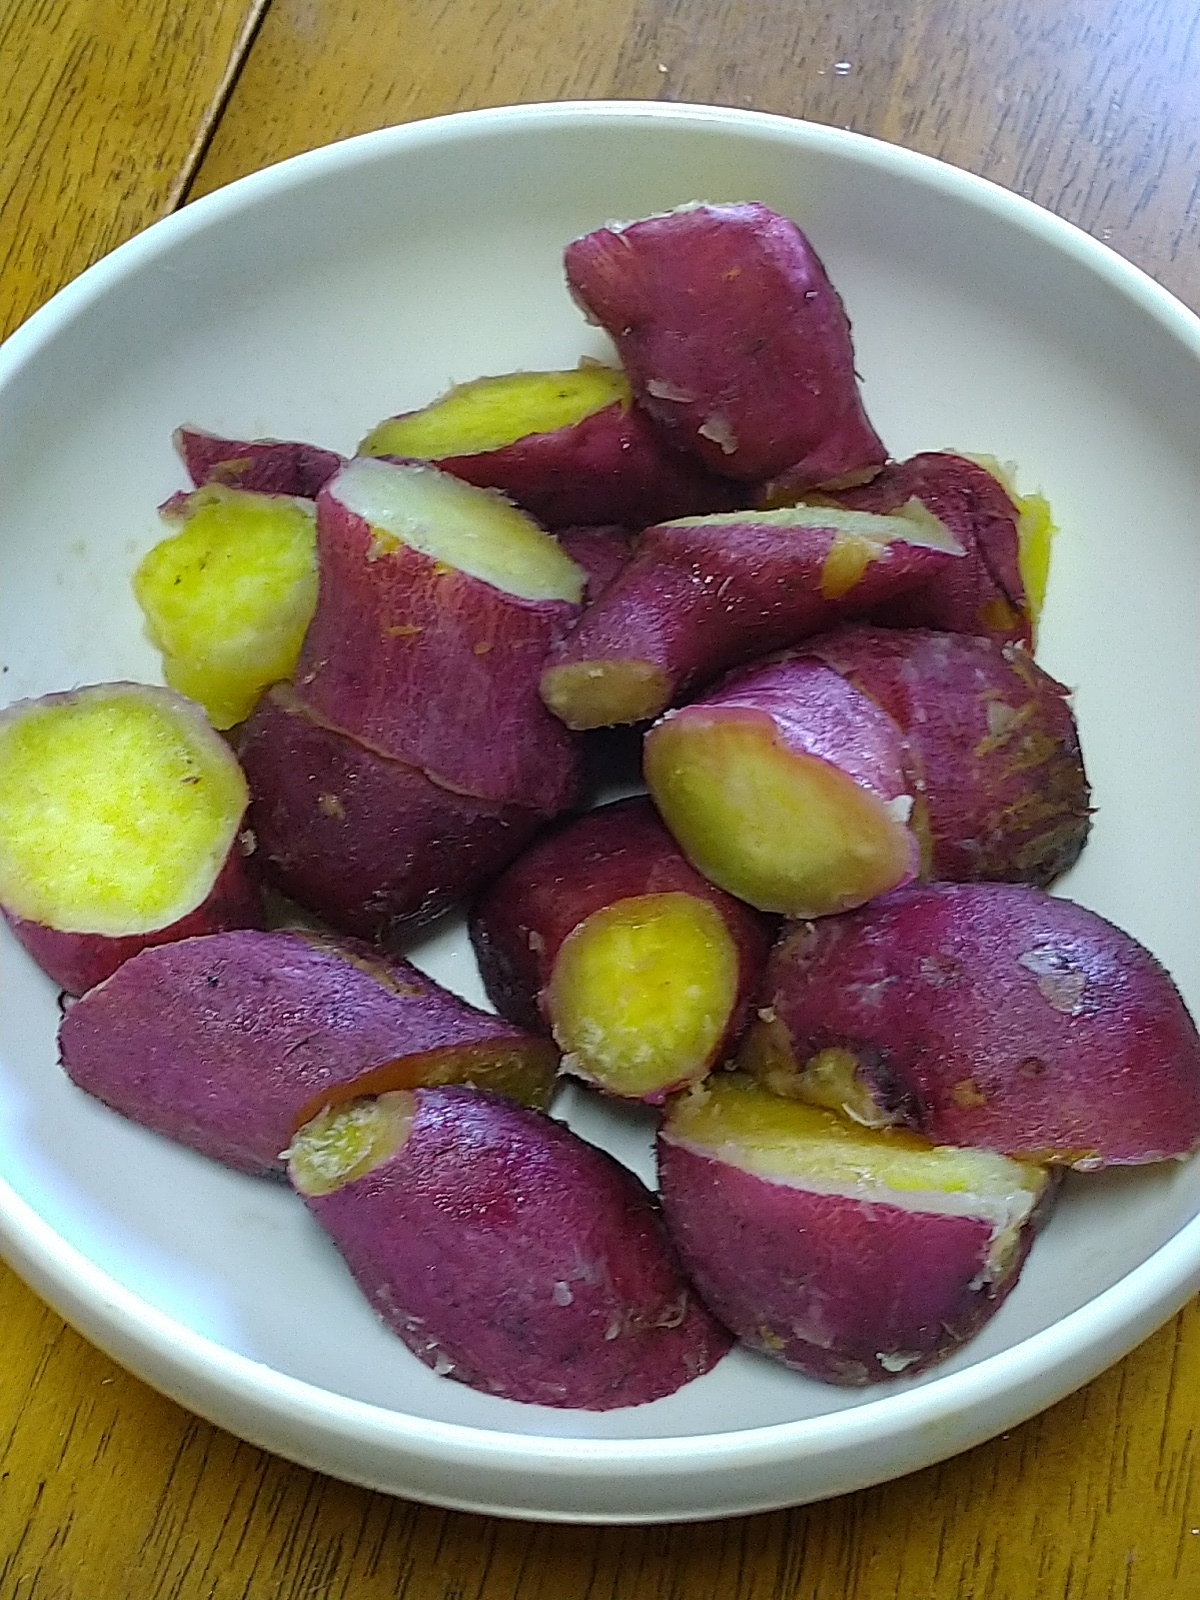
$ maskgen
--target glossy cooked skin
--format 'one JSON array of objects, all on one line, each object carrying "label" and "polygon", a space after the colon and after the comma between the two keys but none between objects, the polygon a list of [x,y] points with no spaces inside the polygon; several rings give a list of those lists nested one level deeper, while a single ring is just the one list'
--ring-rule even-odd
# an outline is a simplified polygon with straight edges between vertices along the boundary
[{"label": "glossy cooked skin", "polygon": [[845,1051],[853,1061],[856,1086],[883,1118],[915,1129],[934,1141],[1088,1168],[1159,1160],[1188,1153],[1200,1143],[1200,1039],[1174,982],[1148,951],[1127,934],[1084,907],[1021,884],[932,884],[904,888],[843,916],[797,925],[779,942],[769,962],[756,1021],[743,1049],[743,1061],[780,1092],[804,1095],[803,1070],[818,1052]]},{"label": "glossy cooked skin", "polygon": [[[878,542],[850,541],[834,526],[807,526],[812,508],[798,508],[794,524],[786,510],[711,521],[672,522],[645,529],[631,557],[548,656],[542,683],[543,698],[574,728],[597,725],[586,709],[587,677],[573,677],[590,669],[634,663],[651,673],[654,687],[637,707],[637,720],[655,716],[722,672],[872,610],[884,599],[925,582],[962,561],[960,554],[918,543],[894,537],[895,525],[880,523]],[[842,551],[851,555],[844,576],[838,569]]]},{"label": "glossy cooked skin", "polygon": [[977,1216],[939,1214],[842,1194],[825,1194],[758,1176],[716,1156],[674,1142],[667,1131],[658,1141],[660,1190],[670,1230],[690,1276],[707,1303],[743,1344],[821,1381],[853,1386],[915,1375],[950,1354],[992,1316],[1012,1288],[1047,1207],[1029,1223],[1007,1273],[994,1283],[985,1271],[993,1227]]},{"label": "glossy cooked skin", "polygon": [[[146,950],[69,1009],[58,1035],[63,1064],[74,1083],[123,1114],[228,1166],[259,1175],[282,1175],[282,1154],[296,1125],[328,1102],[360,1092],[365,1081],[379,1088],[445,1081],[491,1082],[501,1069],[544,1103],[558,1062],[554,1048],[448,993],[407,963],[362,946],[288,932],[234,932]],[[387,1084],[366,1076],[391,1063]]]},{"label": "glossy cooked skin", "polygon": [[866,417],[858,390],[849,320],[820,260],[796,224],[759,204],[693,205],[627,225],[610,225],[571,243],[564,254],[568,286],[579,303],[613,338],[638,400],[678,446],[696,455],[714,472],[750,483],[782,475],[797,489],[869,477],[886,461],[886,452]]},{"label": "glossy cooked skin", "polygon": [[547,1025],[539,1000],[550,981],[562,943],[592,913],[633,897],[678,891],[698,897],[717,909],[738,950],[740,977],[738,993],[724,1037],[714,1050],[714,1060],[742,1026],[770,944],[775,924],[706,881],[687,861],[646,797],[639,796],[600,807],[554,830],[536,842],[485,890],[471,910],[470,937],[489,998],[501,1014],[531,1029]]},{"label": "glossy cooked skin", "polygon": [[873,620],[890,627],[919,627],[993,636],[1003,641],[1018,641],[1032,648],[1033,624],[1019,564],[1019,511],[1001,482],[979,464],[948,452],[924,452],[900,463],[889,463],[870,483],[829,495],[838,506],[883,514],[891,513],[915,496],[952,531],[967,556],[917,588],[873,608]]},{"label": "glossy cooked skin", "polygon": [[258,867],[281,892],[341,932],[386,944],[474,893],[516,856],[546,819],[530,808],[490,803],[442,787],[417,768],[381,755],[333,728],[304,707],[288,684],[270,689],[238,733],[237,750],[251,789],[249,820],[256,839]]},{"label": "glossy cooked skin", "polygon": [[336,1245],[373,1308],[426,1366],[489,1393],[528,1403],[595,1410],[640,1404],[666,1395],[713,1367],[733,1341],[700,1303],[679,1270],[655,1199],[630,1171],[556,1121],[482,1093],[448,1088],[417,1091],[412,1130],[401,1149],[371,1172],[306,1203]]},{"label": "glossy cooked skin", "polygon": [[172,440],[194,485],[217,483],[235,488],[314,499],[325,482],[344,465],[345,458],[338,453],[299,441],[228,439],[185,424],[176,430]]},{"label": "glossy cooked skin", "polygon": [[561,600],[523,600],[404,544],[381,549],[368,522],[337,500],[335,479],[317,499],[320,596],[293,681],[300,700],[330,725],[474,798],[551,813],[566,809],[576,797],[581,776],[576,740],[543,705],[538,690],[543,660],[551,645],[572,622],[579,608]]},{"label": "glossy cooked skin", "polygon": [[992,639],[928,630],[852,627],[804,643],[803,652],[836,670],[891,716],[904,735],[911,793],[919,797],[912,824],[921,836],[924,877],[955,881],[1021,881],[1047,887],[1079,858],[1090,829],[1090,793],[1068,690],[1038,667],[1024,647]]}]

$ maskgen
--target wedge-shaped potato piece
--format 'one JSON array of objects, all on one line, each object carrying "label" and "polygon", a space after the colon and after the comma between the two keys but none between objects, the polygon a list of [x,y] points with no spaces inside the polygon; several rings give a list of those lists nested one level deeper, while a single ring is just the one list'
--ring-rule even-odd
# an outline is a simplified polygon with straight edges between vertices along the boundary
[{"label": "wedge-shaped potato piece", "polygon": [[248,873],[242,825],[249,791],[232,753],[196,706],[170,690],[119,681],[17,702],[0,713],[0,908],[31,957],[69,993],[81,994],[146,945],[262,922],[260,896]]},{"label": "wedge-shaped potato piece", "polygon": [[163,673],[169,685],[203,705],[215,728],[227,729],[247,717],[265,686],[291,676],[318,599],[315,515],[311,502],[276,494],[261,494],[214,484],[168,501],[161,514],[176,531],[145,554],[133,577],[133,591],[145,615],[148,636],[163,655]]},{"label": "wedge-shaped potato piece", "polygon": [[1040,668],[1022,645],[934,630],[853,627],[805,642],[804,653],[834,669],[892,717],[904,736],[908,786],[916,801],[911,822],[922,844],[922,876],[951,881],[1016,881],[1048,886],[1075,862],[1087,841],[1091,820],[1090,792],[1068,690]]},{"label": "wedge-shaped potato piece", "polygon": [[574,800],[580,777],[577,742],[541,702],[538,686],[546,652],[576,615],[585,575],[546,532],[497,494],[467,485],[429,465],[403,465],[361,457],[325,485],[317,501],[320,596],[293,683],[302,702],[332,726],[474,798],[553,813]]},{"label": "wedge-shaped potato piece", "polygon": [[546,703],[571,728],[582,729],[650,719],[719,673],[871,610],[884,598],[925,582],[962,559],[959,546],[945,528],[915,501],[892,517],[806,506],[685,519],[645,529],[633,554],[549,656],[540,687]]},{"label": "wedge-shaped potato piece", "polygon": [[905,888],[841,917],[798,926],[777,945],[767,970],[758,1018],[741,1050],[741,1063],[775,1091],[843,1110],[863,1123],[904,1125],[936,1141],[989,1149],[1022,1158],[1088,1169],[1180,1157],[1200,1145],[1200,1046],[1195,1025],[1171,978],[1144,947],[1093,911],[1025,885],[933,884]]},{"label": "wedge-shaped potato piece", "polygon": [[536,1038],[452,995],[407,963],[358,944],[292,932],[231,932],[154,948],[135,957],[66,1012],[58,1037],[63,1065],[74,1083],[126,1116],[233,1168],[260,1175],[284,1173],[282,1153],[298,1123],[358,1095],[450,1082],[478,1084],[538,1105],[547,1103],[557,1067],[557,1053],[548,1039]]},{"label": "wedge-shaped potato piece", "polygon": [[640,404],[668,431],[670,437],[718,473],[751,483],[783,475],[795,489],[868,478],[885,462],[886,452],[866,417],[858,390],[849,320],[819,258],[795,223],[758,204],[692,205],[629,224],[611,224],[568,245],[565,256],[568,285],[585,312],[612,336]]},{"label": "wedge-shaped potato piece", "polygon": [[471,895],[509,864],[546,820],[545,814],[523,807],[486,802],[445,788],[419,769],[383,755],[333,728],[301,704],[289,684],[270,689],[238,733],[237,749],[252,792],[249,819],[256,841],[259,868],[278,890],[337,930],[386,945]]},{"label": "wedge-shaped potato piece", "polygon": [[394,1094],[351,1106],[302,1128],[291,1144],[289,1170],[293,1183],[336,1245],[375,1311],[428,1367],[489,1393],[548,1406],[599,1410],[639,1404],[667,1395],[711,1368],[730,1346],[730,1336],[705,1311],[679,1270],[654,1198],[628,1170],[551,1118],[473,1090],[444,1088]]},{"label": "wedge-shaped potato piece", "polygon": [[360,455],[435,460],[441,469],[478,486],[500,489],[546,527],[557,530],[578,524],[613,523],[636,529],[659,520],[732,506],[738,500],[738,489],[668,443],[646,414],[633,405],[629,380],[622,371],[590,361],[571,371],[524,372],[481,378],[455,387],[427,407],[383,421],[361,444]]},{"label": "wedge-shaped potato piece", "polygon": [[483,893],[472,912],[469,931],[489,997],[501,1013],[528,1026],[548,1026],[564,1054],[563,1067],[618,1097],[660,1102],[668,1092],[703,1077],[722,1058],[745,1023],[751,995],[759,982],[774,924],[714,887],[689,864],[644,796],[600,807],[539,839]]},{"label": "wedge-shaped potato piece", "polygon": [[177,429],[172,437],[176,449],[196,487],[211,483],[255,492],[314,499],[324,483],[345,464],[345,458],[335,452],[300,441],[229,439],[187,424]]},{"label": "wedge-shaped potato piece", "polygon": [[797,917],[822,916],[849,908],[914,878],[919,865],[918,841],[908,825],[914,800],[906,784],[903,740],[895,721],[837,673],[813,660],[792,659],[747,669],[704,698],[660,718],[644,739],[644,770],[649,790],[667,825],[690,861],[712,882],[762,910]]},{"label": "wedge-shaped potato piece", "polygon": [[1047,1170],[985,1151],[935,1146],[904,1132],[866,1130],[826,1110],[781,1099],[736,1074],[717,1077],[673,1102],[657,1143],[664,1215],[687,1270],[709,1306],[749,1347],[821,1380],[853,1386],[916,1374],[955,1351],[989,1319],[1014,1285],[1036,1231],[1047,1215],[1057,1185]]}]

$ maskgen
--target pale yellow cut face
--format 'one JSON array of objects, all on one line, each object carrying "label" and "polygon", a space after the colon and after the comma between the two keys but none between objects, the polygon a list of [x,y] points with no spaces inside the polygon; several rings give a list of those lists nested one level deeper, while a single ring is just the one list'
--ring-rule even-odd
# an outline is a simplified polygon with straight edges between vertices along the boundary
[{"label": "pale yellow cut face", "polygon": [[229,853],[248,802],[247,785],[234,756],[197,709],[167,691],[117,683],[17,706],[0,721],[0,900],[15,915],[64,931],[119,935],[152,931],[176,921],[203,903]]},{"label": "pale yellow cut face", "polygon": [[318,583],[314,509],[310,503],[285,497],[258,494],[213,485],[189,496],[187,519],[179,532],[155,546],[142,560],[133,578],[134,593],[144,612],[148,637],[163,653],[163,673],[169,685],[203,705],[215,728],[228,728],[245,719],[266,686],[291,677],[316,603]]},{"label": "pale yellow cut face", "polygon": [[568,727],[578,731],[642,721],[658,713],[669,702],[670,686],[666,674],[651,662],[637,659],[620,661],[587,661],[563,664],[546,669],[540,682],[543,701]]},{"label": "pale yellow cut face", "polygon": [[371,1171],[403,1147],[410,1133],[415,1110],[415,1095],[409,1091],[394,1091],[372,1099],[360,1099],[320,1113],[295,1134],[287,1151],[283,1152],[289,1163],[289,1178],[300,1194],[307,1196],[327,1195]]},{"label": "pale yellow cut face", "polygon": [[587,575],[537,523],[496,493],[469,485],[426,465],[401,465],[360,457],[348,465],[336,478],[336,495],[343,505],[370,524],[379,555],[404,545],[519,598],[530,600],[558,600],[579,604]]},{"label": "pale yellow cut face", "polygon": [[545,1000],[555,1039],[564,1053],[564,1067],[619,1096],[641,1099],[681,1085],[706,1071],[725,1030],[738,989],[738,959],[735,945],[715,907],[691,894],[674,892],[630,898],[592,914],[563,941]]},{"label": "pale yellow cut face", "polygon": [[423,409],[383,421],[360,443],[359,455],[392,456],[431,460],[484,453],[505,447],[527,436],[554,432],[577,423],[597,411],[618,402],[627,406],[631,403],[631,386],[622,371],[590,362],[571,371],[525,372],[482,378],[455,387]]},{"label": "pale yellow cut face", "polygon": [[895,808],[827,762],[788,751],[776,739],[772,720],[765,715],[709,716],[700,708],[690,708],[657,724],[645,739],[644,772],[651,793],[670,830],[691,862],[711,881],[761,910],[795,917],[820,916],[848,909],[908,880],[913,863],[911,834]]}]

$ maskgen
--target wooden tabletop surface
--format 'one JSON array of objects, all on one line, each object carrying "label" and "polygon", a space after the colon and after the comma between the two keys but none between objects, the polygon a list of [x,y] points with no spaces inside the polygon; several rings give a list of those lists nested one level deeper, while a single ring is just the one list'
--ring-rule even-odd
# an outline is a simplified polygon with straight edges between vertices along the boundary
[{"label": "wooden tabletop surface", "polygon": [[[933,154],[1013,188],[1102,238],[1200,311],[1200,12],[1194,0],[601,0],[96,0],[0,0],[0,333],[8,333],[93,260],[186,201],[289,154],[383,125],[470,107],[570,98],[648,98],[748,106],[851,128]],[[692,1526],[590,1529],[519,1524],[421,1507],[352,1487],[276,1459],[189,1415],[101,1356],[0,1266],[0,1600],[276,1600],[376,1600],[1035,1600],[1149,1600],[1200,1595],[1200,1312],[1194,1304],[1113,1370],[1044,1415],[962,1457],[882,1487],[796,1510]]]}]

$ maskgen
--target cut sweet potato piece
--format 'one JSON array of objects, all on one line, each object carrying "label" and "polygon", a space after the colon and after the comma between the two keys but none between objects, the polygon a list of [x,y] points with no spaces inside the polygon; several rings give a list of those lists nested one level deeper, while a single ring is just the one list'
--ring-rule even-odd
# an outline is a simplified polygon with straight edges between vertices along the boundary
[{"label": "cut sweet potato piece", "polygon": [[300,699],[330,725],[468,795],[549,813],[565,809],[575,797],[580,778],[577,742],[539,700],[538,683],[546,651],[576,616],[585,575],[543,530],[504,500],[426,465],[402,465],[362,457],[326,485],[317,499],[320,597],[293,682]]},{"label": "cut sweet potato piece", "polygon": [[82,993],[147,944],[230,927],[255,926],[262,917],[260,897],[247,872],[241,829],[249,791],[232,752],[195,705],[169,690],[133,683],[112,683],[17,702],[0,713],[0,907],[29,954],[69,993]]},{"label": "cut sweet potato piece", "polygon": [[174,431],[173,442],[195,486],[213,483],[254,492],[314,499],[324,483],[345,464],[345,458],[338,453],[303,442],[268,439],[244,440],[225,438],[187,424]]},{"label": "cut sweet potato piece", "polygon": [[645,779],[659,811],[689,860],[711,881],[760,909],[796,917],[822,916],[859,904],[914,877],[920,861],[916,838],[907,824],[913,800],[905,785],[902,737],[893,720],[836,673],[814,662],[794,659],[748,669],[700,701],[665,714],[647,734],[644,747]]},{"label": "cut sweet potato piece", "polygon": [[799,927],[784,938],[772,955],[761,996],[761,1012],[740,1053],[743,1064],[776,1091],[840,1109],[861,1121],[908,1126],[934,1140],[1086,1169],[1182,1156],[1200,1145],[1200,1039],[1171,977],[1138,942],[1091,911],[1023,884],[933,884],[905,888],[846,915]]},{"label": "cut sweet potato piece", "polygon": [[666,442],[647,416],[633,406],[629,382],[623,371],[587,361],[573,371],[523,372],[479,379],[455,387],[426,408],[385,420],[361,443],[360,454],[436,461],[441,469],[478,486],[500,489],[548,528],[557,530],[574,525],[614,523],[634,529],[673,517],[726,508],[737,502],[738,490]]},{"label": "cut sweet potato piece", "polygon": [[674,521],[644,530],[633,555],[548,657],[540,688],[547,705],[571,728],[584,729],[652,718],[719,673],[874,608],[882,599],[924,582],[962,559],[960,549],[946,529],[915,500],[891,517],[805,506]]},{"label": "cut sweet potato piece", "polygon": [[597,1410],[640,1404],[663,1396],[710,1369],[733,1342],[697,1300],[678,1268],[653,1197],[627,1169],[559,1123],[532,1111],[469,1089],[424,1089],[357,1104],[299,1130],[290,1148],[291,1179],[321,1226],[326,1229],[373,1308],[418,1358],[438,1373],[514,1401]]},{"label": "cut sweet potato piece", "polygon": [[204,706],[215,728],[228,729],[246,718],[265,686],[291,676],[318,599],[315,515],[310,501],[213,484],[167,502],[161,513],[175,531],[146,554],[135,571],[132,589],[144,613],[149,640],[163,653],[163,673],[169,685]]},{"label": "cut sweet potato piece", "polygon": [[582,308],[612,336],[639,402],[673,439],[720,475],[753,482],[782,475],[796,488],[865,480],[882,466],[887,456],[863,409],[857,383],[849,321],[820,260],[796,224],[759,204],[693,205],[629,224],[611,224],[568,245],[565,256],[567,283]]},{"label": "cut sweet potato piece", "polygon": [[138,954],[68,1011],[59,1030],[62,1062],[73,1082],[124,1115],[233,1168],[257,1174],[283,1174],[283,1152],[296,1126],[326,1108],[363,1094],[451,1082],[478,1084],[535,1104],[546,1105],[557,1068],[554,1045],[468,1005],[398,958],[386,958],[365,946],[291,932],[240,932],[187,940]]},{"label": "cut sweet potato piece", "polygon": [[706,881],[683,856],[645,796],[600,807],[539,840],[487,889],[471,912],[470,931],[487,992],[501,1013],[526,1026],[548,1025],[564,1054],[563,1067],[619,1097],[659,1102],[671,1090],[701,1078],[722,1058],[743,1025],[771,938],[772,924]]},{"label": "cut sweet potato piece", "polygon": [[1046,1170],[985,1151],[936,1146],[904,1132],[866,1130],[828,1111],[780,1099],[736,1074],[722,1076],[675,1100],[659,1134],[658,1154],[664,1214],[689,1274],[711,1308],[749,1347],[820,1380],[852,1385],[914,1375],[950,1354],[989,1320],[1013,1286],[1035,1234],[1048,1214],[1057,1184]]},{"label": "cut sweet potato piece", "polygon": [[387,945],[472,894],[508,865],[546,820],[545,814],[523,807],[486,802],[445,788],[417,768],[382,755],[328,725],[302,704],[288,684],[269,690],[238,734],[237,749],[252,792],[249,819],[256,839],[259,868],[281,892],[340,931]]}]

